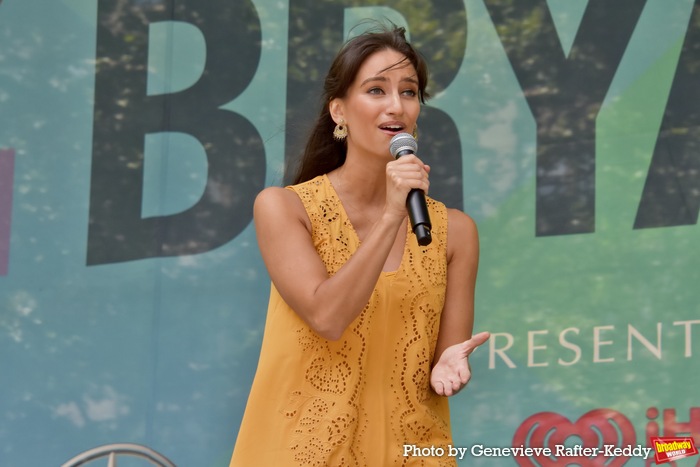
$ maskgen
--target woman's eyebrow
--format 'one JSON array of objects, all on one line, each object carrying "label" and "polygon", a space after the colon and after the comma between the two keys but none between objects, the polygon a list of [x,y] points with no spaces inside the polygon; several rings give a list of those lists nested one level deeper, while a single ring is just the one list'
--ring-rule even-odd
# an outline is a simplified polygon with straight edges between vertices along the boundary
[{"label": "woman's eyebrow", "polygon": [[361,84],[361,86],[363,86],[368,83],[374,81],[380,81],[385,82],[389,80],[385,77],[381,76],[374,76],[364,80]]},{"label": "woman's eyebrow", "polygon": [[[363,86],[368,83],[374,81],[378,81],[385,82],[389,80],[386,77],[382,76],[374,76],[364,80],[361,84],[361,86]],[[417,79],[412,76],[411,76],[400,79],[403,82],[409,82],[417,85],[418,83]]]}]

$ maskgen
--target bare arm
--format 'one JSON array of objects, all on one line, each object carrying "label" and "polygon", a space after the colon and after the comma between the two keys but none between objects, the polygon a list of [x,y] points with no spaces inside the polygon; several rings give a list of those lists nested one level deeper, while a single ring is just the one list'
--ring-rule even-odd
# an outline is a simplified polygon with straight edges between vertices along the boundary
[{"label": "bare arm", "polygon": [[431,375],[431,383],[438,394],[449,396],[455,394],[469,381],[471,374],[468,361],[468,357],[474,349],[488,339],[488,333],[481,333],[472,337],[474,318],[474,307],[475,289],[479,257],[479,243],[477,227],[470,217],[458,210],[448,210],[448,257],[446,297],[442,313],[438,340],[436,345],[434,366]]},{"label": "bare arm", "polygon": [[[406,216],[405,201],[408,191],[412,188],[428,189],[427,173],[418,159],[392,161],[387,166],[387,198],[383,214],[363,240],[361,245],[348,261],[333,276],[329,275],[312,242],[310,221],[298,196],[290,190],[279,188],[269,188],[260,193],[255,201],[254,214],[257,237],[262,256],[272,280],[284,300],[315,332],[327,339],[339,339],[343,332],[361,312],[370,298],[382,269],[394,243],[398,230]],[[421,170],[414,170],[417,165]]]}]

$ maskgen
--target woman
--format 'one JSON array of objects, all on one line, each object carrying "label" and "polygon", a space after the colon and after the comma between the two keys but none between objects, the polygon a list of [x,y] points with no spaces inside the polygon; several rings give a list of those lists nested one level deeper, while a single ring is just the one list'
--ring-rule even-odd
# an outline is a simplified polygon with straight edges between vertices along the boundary
[{"label": "woman", "polygon": [[405,457],[404,446],[446,447],[452,443],[447,397],[459,391],[470,378],[468,355],[488,338],[488,332],[471,337],[475,283],[478,263],[478,234],[474,223],[467,215],[427,197],[433,240],[428,247],[419,247],[411,232],[404,203],[411,188],[428,192],[430,168],[413,154],[394,160],[388,150],[391,138],[401,132],[413,132],[426,95],[427,73],[425,62],[407,42],[402,28],[365,33],[349,41],[337,56],[326,79],[322,109],[308,143],[293,187],[264,189],[255,200],[254,217],[260,250],[273,283],[259,364],[230,466],[345,466],[454,465],[454,458]]}]

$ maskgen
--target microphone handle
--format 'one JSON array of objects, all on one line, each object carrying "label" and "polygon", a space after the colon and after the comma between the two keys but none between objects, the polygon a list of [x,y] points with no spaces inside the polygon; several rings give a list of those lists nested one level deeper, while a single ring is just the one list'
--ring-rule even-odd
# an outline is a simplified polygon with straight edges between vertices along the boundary
[{"label": "microphone handle", "polygon": [[420,246],[426,246],[430,244],[432,240],[431,231],[431,224],[423,190],[417,189],[412,189],[407,196],[406,205],[413,231]]},{"label": "microphone handle", "polygon": [[[425,199],[425,193],[419,189],[411,189],[407,197],[406,206],[413,231],[416,236],[419,246],[426,246],[430,244],[432,240],[431,230],[432,226],[430,220]],[[411,150],[401,150],[396,154],[396,158],[413,153]]]}]

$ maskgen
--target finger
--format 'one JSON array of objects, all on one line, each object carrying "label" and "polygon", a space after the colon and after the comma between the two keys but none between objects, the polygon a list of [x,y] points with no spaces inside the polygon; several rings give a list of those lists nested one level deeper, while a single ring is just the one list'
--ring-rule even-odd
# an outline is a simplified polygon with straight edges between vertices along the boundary
[{"label": "finger", "polygon": [[418,158],[411,156],[406,156],[394,161],[389,162],[387,166],[390,170],[394,170],[406,174],[410,173],[417,176],[428,178],[430,167],[422,163]]},{"label": "finger", "polygon": [[390,177],[396,181],[400,181],[402,179],[428,180],[428,175],[426,171],[419,165],[415,164],[409,164],[411,165],[406,165],[390,167],[387,168],[387,173]]},{"label": "finger", "polygon": [[411,154],[404,156],[400,157],[397,159],[395,159],[395,161],[403,163],[418,163],[421,165],[425,165],[421,160],[416,154]]},{"label": "finger", "polygon": [[447,382],[448,383],[443,385],[443,390],[441,395],[446,396],[448,397],[452,395],[453,392],[451,383]]},{"label": "finger", "polygon": [[482,332],[473,336],[468,340],[464,342],[465,346],[465,350],[467,351],[467,355],[471,354],[476,348],[484,343],[488,340],[490,336],[490,332]]},{"label": "finger", "polygon": [[430,185],[429,181],[424,175],[417,171],[405,171],[407,172],[397,173],[394,179],[395,186],[406,189],[420,189],[427,193]]},{"label": "finger", "polygon": [[467,384],[471,377],[471,373],[468,367],[463,367],[458,370],[458,375],[460,380],[462,384]]},{"label": "finger", "polygon": [[424,168],[424,167],[418,164],[407,164],[391,168],[394,173],[401,176],[428,180],[428,172]]},{"label": "finger", "polygon": [[430,166],[424,163],[418,158],[414,156],[405,156],[397,160],[389,163],[399,168],[403,168],[411,170],[415,170],[419,172],[423,175],[427,177],[430,171]]}]

